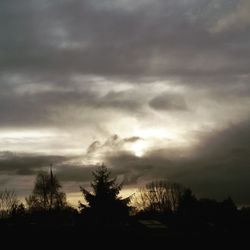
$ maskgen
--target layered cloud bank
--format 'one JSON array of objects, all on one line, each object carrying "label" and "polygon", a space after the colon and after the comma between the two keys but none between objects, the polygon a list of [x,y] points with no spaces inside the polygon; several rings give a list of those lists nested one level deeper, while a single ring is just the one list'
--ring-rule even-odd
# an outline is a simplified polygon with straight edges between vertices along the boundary
[{"label": "layered cloud bank", "polygon": [[27,193],[37,172],[52,163],[69,192],[78,192],[79,184],[90,180],[93,167],[104,162],[130,186],[136,186],[148,180],[166,177],[190,186],[199,194],[219,198],[230,195],[240,203],[249,203],[249,168],[250,74],[250,35],[249,0],[216,1],[206,0],[154,1],[110,0],[100,1],[91,0],[31,1],[20,2],[15,0],[0,2],[0,28],[1,32],[0,47],[0,177],[1,187],[13,187],[22,195]]}]

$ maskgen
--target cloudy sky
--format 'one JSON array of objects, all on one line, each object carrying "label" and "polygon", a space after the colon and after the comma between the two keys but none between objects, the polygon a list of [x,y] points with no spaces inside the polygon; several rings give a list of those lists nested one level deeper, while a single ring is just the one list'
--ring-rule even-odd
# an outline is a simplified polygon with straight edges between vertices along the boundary
[{"label": "cloudy sky", "polygon": [[27,0],[21,2],[17,0],[0,1],[0,188],[14,188],[19,196],[28,195],[32,189],[35,175],[42,169],[47,169],[51,162],[71,201],[79,199],[79,186],[89,183],[92,171],[96,165],[104,163],[126,184],[124,189],[130,191],[148,181],[163,178],[181,183],[193,189],[197,196],[223,199],[230,195],[239,204],[250,204],[250,29],[250,0],[69,0]]}]

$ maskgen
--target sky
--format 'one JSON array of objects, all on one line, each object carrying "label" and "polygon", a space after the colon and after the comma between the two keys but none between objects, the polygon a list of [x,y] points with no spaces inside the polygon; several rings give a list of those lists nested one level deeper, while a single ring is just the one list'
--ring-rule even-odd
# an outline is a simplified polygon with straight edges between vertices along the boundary
[{"label": "sky", "polygon": [[51,163],[69,198],[73,203],[81,199],[79,186],[88,186],[92,178],[91,173],[97,166],[103,163],[124,183],[124,190],[128,193],[152,180],[166,179],[190,187],[198,197],[207,197],[221,200],[230,196],[239,204],[250,204],[250,16],[250,2],[246,0],[60,0],[49,1],[45,0],[2,0],[0,4],[0,189],[15,189],[20,198],[29,195],[33,189],[35,175],[42,170],[48,170]]}]

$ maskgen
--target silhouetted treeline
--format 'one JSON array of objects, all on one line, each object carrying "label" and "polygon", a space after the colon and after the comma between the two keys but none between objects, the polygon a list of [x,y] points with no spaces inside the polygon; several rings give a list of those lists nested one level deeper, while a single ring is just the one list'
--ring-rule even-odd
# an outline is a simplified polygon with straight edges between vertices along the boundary
[{"label": "silhouetted treeline", "polygon": [[83,196],[83,201],[79,202],[79,209],[72,208],[66,201],[66,194],[62,192],[60,182],[51,170],[47,173],[43,172],[38,174],[34,186],[32,193],[26,200],[26,204],[19,202],[14,191],[6,190],[0,192],[0,228],[1,232],[19,233],[26,232],[36,237],[42,232],[46,234],[60,235],[64,237],[70,237],[84,235],[88,238],[98,232],[101,236],[120,237],[145,241],[174,241],[178,239],[195,240],[214,238],[241,237],[247,234],[250,226],[250,207],[237,208],[233,200],[229,197],[222,201],[196,197],[192,190],[176,183],[171,183],[165,180],[150,182],[142,188],[134,195],[126,198],[118,196],[123,186],[116,179],[110,177],[110,172],[104,165],[93,172],[92,191],[80,186]]}]

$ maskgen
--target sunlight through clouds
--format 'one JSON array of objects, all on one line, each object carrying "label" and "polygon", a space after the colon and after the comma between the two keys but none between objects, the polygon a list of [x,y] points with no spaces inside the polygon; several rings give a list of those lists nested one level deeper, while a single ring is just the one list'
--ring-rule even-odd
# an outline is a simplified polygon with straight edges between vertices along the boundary
[{"label": "sunlight through clouds", "polygon": [[[146,179],[172,176],[200,189],[196,176],[202,176],[204,183],[214,183],[213,187],[220,187],[220,179],[226,183],[224,191],[230,188],[249,197],[248,193],[234,184],[248,176],[246,168],[249,164],[249,157],[250,83],[250,37],[249,0],[181,0],[177,1],[151,0],[87,0],[21,1],[13,0],[0,2],[0,28],[1,32],[0,47],[0,155],[5,155],[0,160],[0,173],[5,176],[3,183],[11,183],[12,176],[19,177],[33,178],[36,170],[48,166],[53,159],[61,174],[64,183],[71,182],[77,187],[82,178],[85,183],[89,178],[88,171],[98,164],[106,163],[132,185],[137,185]],[[211,187],[205,184],[201,189],[205,192]],[[13,175],[9,177],[5,174],[9,171]],[[214,159],[218,159],[219,163],[217,167]],[[70,190],[72,194],[80,190]],[[243,183],[250,183],[248,179]],[[17,190],[20,183],[16,183]],[[201,168],[206,170],[199,172]]]}]

